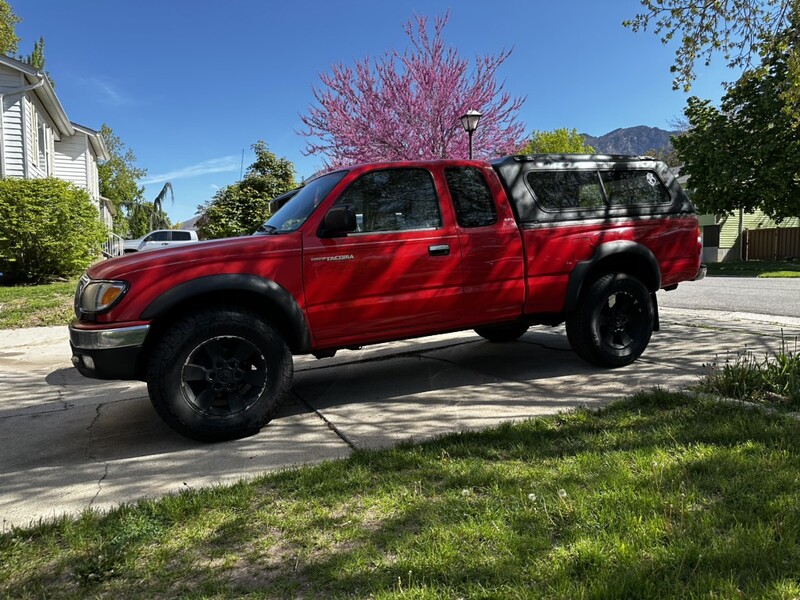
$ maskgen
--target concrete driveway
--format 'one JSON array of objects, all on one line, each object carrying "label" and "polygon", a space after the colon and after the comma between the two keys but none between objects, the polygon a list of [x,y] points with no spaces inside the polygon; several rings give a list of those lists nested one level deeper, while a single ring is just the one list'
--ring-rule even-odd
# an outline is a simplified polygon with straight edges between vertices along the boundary
[{"label": "concrete driveway", "polygon": [[662,310],[662,331],[655,334],[645,355],[631,367],[608,371],[587,365],[570,351],[562,328],[533,327],[518,343],[493,345],[468,332],[374,346],[361,351],[345,351],[330,359],[296,358],[296,379],[290,402],[260,434],[247,439],[215,445],[197,444],[174,433],[154,414],[143,383],[94,381],[83,378],[71,367],[66,327],[0,331],[0,436],[4,450],[0,456],[0,520],[4,528],[93,507],[105,510],[120,503],[206,485],[231,482],[269,471],[347,456],[355,448],[383,447],[411,438],[419,440],[441,434],[548,414],[580,406],[599,407],[636,390],[656,386],[678,390],[696,383],[705,363],[746,348],[758,355],[780,348],[781,335],[790,340],[800,336],[800,318],[778,317],[669,308]]}]

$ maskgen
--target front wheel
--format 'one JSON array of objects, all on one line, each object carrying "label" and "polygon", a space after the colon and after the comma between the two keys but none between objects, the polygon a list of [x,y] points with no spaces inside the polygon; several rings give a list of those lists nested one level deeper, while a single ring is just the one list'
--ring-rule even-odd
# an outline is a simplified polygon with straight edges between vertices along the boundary
[{"label": "front wheel", "polygon": [[569,342],[575,352],[585,360],[604,367],[618,367],[630,364],[642,354],[648,345],[654,326],[655,312],[650,294],[645,286],[636,278],[623,273],[612,273],[601,277],[590,284],[579,300],[575,311],[567,318],[566,327]]},{"label": "front wheel", "polygon": [[147,377],[148,392],[155,409],[168,425],[180,433],[195,440],[209,442],[240,438],[256,433],[269,421],[282,400],[288,395],[293,372],[291,353],[281,335],[257,314],[237,308],[212,308],[189,315],[169,329],[158,342],[150,359]]}]

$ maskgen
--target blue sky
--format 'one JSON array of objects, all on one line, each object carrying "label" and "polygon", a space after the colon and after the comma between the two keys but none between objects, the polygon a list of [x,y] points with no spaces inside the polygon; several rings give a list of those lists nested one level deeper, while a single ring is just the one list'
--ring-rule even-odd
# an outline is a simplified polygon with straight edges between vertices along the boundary
[{"label": "blue sky", "polygon": [[[69,0],[10,0],[23,22],[17,26],[21,52],[29,53],[34,41],[44,35],[46,67],[56,81],[56,91],[71,120],[96,129],[106,122],[136,155],[138,167],[146,168],[145,197],[151,201],[167,180],[174,185],[175,203],[166,207],[172,221],[186,220],[220,188],[239,179],[242,166],[252,163],[251,144],[262,138],[273,152],[294,162],[299,178],[310,176],[321,166],[320,158],[304,156],[305,140],[298,132],[320,75],[336,63],[352,64],[355,60],[408,46],[402,26],[414,13],[432,16],[451,11],[444,38],[466,58],[510,48],[514,51],[498,72],[509,93],[528,97],[519,116],[529,131],[567,127],[598,136],[620,127],[644,125],[668,129],[671,120],[681,114],[688,94],[672,91],[669,69],[675,48],[664,47],[652,33],[632,33],[620,24],[639,10],[639,0],[577,0],[558,2],[491,3],[468,0],[395,0],[274,2],[270,0],[191,0]],[[719,100],[722,82],[737,79],[719,58],[711,68],[701,69],[691,94]]]}]

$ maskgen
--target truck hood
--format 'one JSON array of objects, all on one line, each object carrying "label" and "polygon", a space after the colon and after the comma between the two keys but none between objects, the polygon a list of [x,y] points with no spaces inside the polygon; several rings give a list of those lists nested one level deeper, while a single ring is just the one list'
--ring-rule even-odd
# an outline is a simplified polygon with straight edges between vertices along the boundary
[{"label": "truck hood", "polygon": [[282,234],[283,235],[249,236],[207,241],[130,254],[101,262],[91,267],[86,273],[94,279],[122,279],[140,271],[169,269],[173,265],[182,269],[213,263],[225,263],[257,260],[265,258],[279,258],[282,253],[294,253],[302,247],[300,233]]}]

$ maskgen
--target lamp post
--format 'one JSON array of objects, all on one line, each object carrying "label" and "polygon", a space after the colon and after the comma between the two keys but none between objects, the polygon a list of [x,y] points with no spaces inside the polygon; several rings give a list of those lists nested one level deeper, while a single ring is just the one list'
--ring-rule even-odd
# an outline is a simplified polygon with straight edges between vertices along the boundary
[{"label": "lamp post", "polygon": [[459,118],[464,129],[468,134],[469,138],[469,159],[473,159],[473,144],[472,142],[473,134],[477,128],[480,119],[482,115],[478,110],[469,110]]}]

